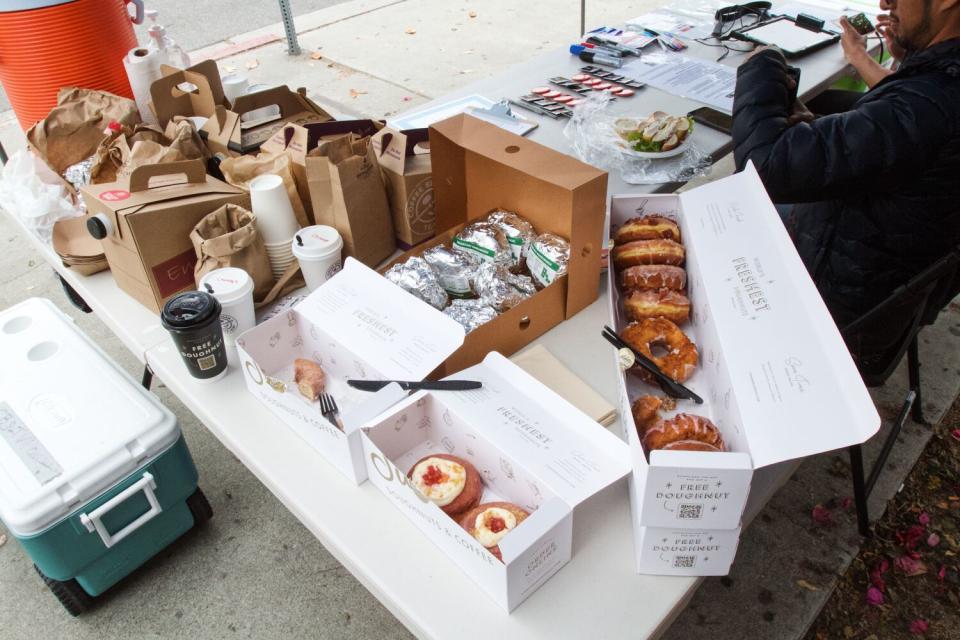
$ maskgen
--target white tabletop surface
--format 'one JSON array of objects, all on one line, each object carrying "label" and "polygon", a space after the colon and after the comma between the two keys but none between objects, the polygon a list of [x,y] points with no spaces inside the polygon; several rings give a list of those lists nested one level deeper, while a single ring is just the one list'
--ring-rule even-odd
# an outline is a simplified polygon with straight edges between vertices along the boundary
[{"label": "white tabletop surface", "polygon": [[[215,384],[198,384],[191,379],[156,315],[119,290],[108,272],[82,278],[64,267],[49,248],[35,240],[45,258],[59,271],[133,353],[142,358],[177,396],[399,620],[420,638],[549,638],[553,637],[630,638],[655,637],[667,627],[699,584],[698,578],[640,576],[634,573],[632,527],[625,479],[578,507],[574,519],[573,560],[510,615],[503,612],[369,483],[356,488],[247,391],[240,371],[232,365],[228,376]],[[593,305],[537,340],[615,404],[615,373],[598,329],[608,321],[606,292]],[[442,99],[477,93],[496,99],[520,96],[554,75],[574,75],[583,63],[562,51],[555,51],[520,65],[499,76],[480,81]],[[802,59],[801,96],[814,95],[844,73],[845,64],[838,45]],[[617,101],[615,110],[640,116],[658,109],[683,114],[699,105],[647,87],[633,98]],[[750,521],[799,463],[793,461],[756,472],[745,518]],[[560,122],[529,115],[541,122],[531,139],[567,152]],[[729,149],[729,137],[707,129],[699,142],[717,158]],[[629,186],[611,175],[610,193],[664,191],[676,185]],[[693,54],[716,58],[716,50],[693,45]],[[731,56],[727,63],[736,64],[743,56]],[[619,434],[619,423],[610,428]]]}]

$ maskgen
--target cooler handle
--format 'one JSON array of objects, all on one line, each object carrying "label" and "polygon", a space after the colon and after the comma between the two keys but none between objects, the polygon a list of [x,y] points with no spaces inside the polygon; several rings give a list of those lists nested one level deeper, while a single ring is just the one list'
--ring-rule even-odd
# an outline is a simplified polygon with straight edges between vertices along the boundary
[{"label": "cooler handle", "polygon": [[139,25],[143,24],[144,18],[144,5],[143,0],[125,0],[125,4],[135,4],[136,12],[134,16],[131,16],[131,22],[134,24]]},{"label": "cooler handle", "polygon": [[[124,539],[161,513],[162,509],[155,495],[156,483],[151,473],[145,472],[142,478],[105,503],[94,510],[89,514],[81,514],[80,520],[89,532],[97,532],[106,548],[110,548]],[[121,530],[115,534],[110,534],[100,520],[103,516],[141,490],[150,504],[150,509]]]}]

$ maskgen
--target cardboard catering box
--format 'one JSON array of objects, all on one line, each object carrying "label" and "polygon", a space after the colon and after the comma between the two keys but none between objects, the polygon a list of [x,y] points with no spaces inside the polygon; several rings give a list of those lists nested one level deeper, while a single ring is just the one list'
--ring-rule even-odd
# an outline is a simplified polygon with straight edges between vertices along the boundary
[{"label": "cardboard catering box", "polygon": [[[428,305],[412,297],[357,261],[348,258],[342,270],[289,311],[268,320],[242,334],[237,342],[238,353],[248,389],[283,421],[345,475],[359,483],[366,479],[366,466],[362,459],[357,427],[407,395],[395,384],[375,393],[356,390],[346,384],[347,379],[398,380],[421,380],[462,343],[464,333],[460,325]],[[340,431],[321,415],[318,402],[311,402],[299,393],[293,381],[294,360],[305,357],[321,364],[327,377],[326,389],[335,399],[341,412],[344,431]]]},{"label": "cardboard catering box", "polygon": [[564,320],[572,316],[593,302],[599,291],[606,204],[607,173],[553,150],[467,115],[459,115],[433,125],[429,130],[437,220],[437,235],[396,259],[391,264],[403,261],[439,244],[449,246],[454,235],[469,222],[485,216],[494,209],[501,208],[516,212],[532,223],[538,233],[551,232],[569,240],[571,249],[567,274],[533,296],[468,334],[463,345],[434,375],[440,377],[478,363],[492,350],[509,356]]},{"label": "cardboard catering box", "polygon": [[236,204],[249,209],[250,203],[248,193],[206,175],[203,161],[195,160],[138,167],[125,181],[83,186],[82,193],[90,215],[104,215],[106,235],[101,244],[118,287],[158,314],[165,301],[180,291],[195,289],[194,268],[197,258],[189,236],[192,229],[204,216],[225,204]]},{"label": "cardboard catering box", "polygon": [[419,129],[400,132],[385,128],[372,138],[372,142],[385,182],[398,244],[404,249],[408,249],[434,236],[436,218],[434,199],[430,150],[425,144],[428,140],[428,129]]},{"label": "cardboard catering box", "polygon": [[[456,379],[480,380],[483,388],[466,392],[416,393],[364,427],[363,444],[369,479],[428,537],[504,609],[511,611],[562,567],[572,557],[572,523],[574,507],[630,472],[627,450],[623,442],[498,353],[490,353],[482,363],[452,376]],[[410,485],[406,473],[419,459],[433,453],[450,453],[470,461],[481,474],[485,490],[480,502],[509,501],[529,511],[531,515],[499,542],[503,562],[499,561],[457,523]]]},{"label": "cardboard catering box", "polygon": [[[705,399],[703,406],[680,400],[676,410],[709,417],[722,432],[728,451],[720,453],[655,450],[645,457],[631,413],[631,401],[644,394],[663,395],[630,373],[621,376],[619,390],[621,415],[633,462],[630,491],[635,523],[637,561],[640,572],[709,575],[726,572],[736,547],[725,543],[726,566],[715,552],[709,565],[680,563],[669,568],[651,560],[650,541],[663,539],[645,532],[646,526],[662,530],[736,530],[740,525],[754,469],[863,442],[879,430],[880,418],[840,335],[751,164],[744,172],[677,195],[643,196],[613,196],[611,203],[611,229],[638,215],[659,214],[678,220],[684,245],[692,320],[681,328],[697,343],[700,358],[696,371],[685,384]],[[612,321],[619,329],[626,325],[615,271],[610,269],[609,280]]]}]

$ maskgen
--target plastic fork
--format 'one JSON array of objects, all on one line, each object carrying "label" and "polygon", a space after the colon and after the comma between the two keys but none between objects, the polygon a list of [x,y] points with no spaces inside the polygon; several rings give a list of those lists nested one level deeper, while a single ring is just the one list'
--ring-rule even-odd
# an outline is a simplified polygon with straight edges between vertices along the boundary
[{"label": "plastic fork", "polygon": [[320,404],[321,414],[329,421],[340,430],[344,430],[338,407],[335,400],[332,395],[325,393],[320,395],[318,399]]}]

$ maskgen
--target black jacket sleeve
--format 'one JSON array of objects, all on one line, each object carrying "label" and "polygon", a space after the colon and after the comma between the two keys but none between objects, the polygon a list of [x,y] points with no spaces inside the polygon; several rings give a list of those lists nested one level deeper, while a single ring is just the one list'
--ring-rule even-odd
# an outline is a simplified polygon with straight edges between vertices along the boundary
[{"label": "black jacket sleeve", "polygon": [[925,79],[886,82],[862,99],[853,111],[817,118],[814,122],[788,126],[787,120],[792,108],[786,61],[777,50],[765,50],[747,61],[739,69],[733,110],[734,124],[732,133],[735,159],[738,170],[753,161],[772,199],[778,202],[803,202],[832,199],[856,190],[882,189],[884,174],[893,171],[908,174],[921,169],[937,152],[953,131],[946,131],[953,121],[943,101],[949,99],[935,82]]}]

